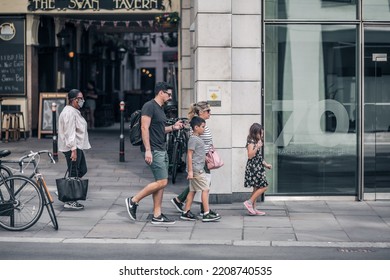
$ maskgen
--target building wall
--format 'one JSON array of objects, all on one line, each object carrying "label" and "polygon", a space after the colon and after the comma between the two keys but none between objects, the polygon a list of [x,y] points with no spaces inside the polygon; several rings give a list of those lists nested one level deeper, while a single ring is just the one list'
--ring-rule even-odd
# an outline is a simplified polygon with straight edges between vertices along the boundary
[{"label": "building wall", "polygon": [[[247,158],[245,146],[246,138],[250,125],[254,122],[261,122],[261,2],[254,0],[241,1],[223,0],[208,1],[204,0],[182,0],[182,7],[182,103],[182,115],[186,113],[191,103],[203,100],[210,100],[208,90],[215,87],[219,89],[221,106],[212,106],[212,116],[207,122],[213,134],[214,143],[225,162],[225,167],[212,172],[213,179],[211,193],[211,200],[223,202],[233,200],[232,194],[246,191],[243,187],[244,170]],[[190,12],[189,22],[183,18]],[[185,46],[190,46],[189,51]]]}]

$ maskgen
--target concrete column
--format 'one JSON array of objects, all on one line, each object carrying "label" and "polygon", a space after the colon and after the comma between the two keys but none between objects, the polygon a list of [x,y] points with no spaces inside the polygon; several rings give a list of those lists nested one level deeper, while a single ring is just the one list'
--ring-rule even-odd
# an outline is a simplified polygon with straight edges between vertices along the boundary
[{"label": "concrete column", "polygon": [[247,158],[247,153],[245,148],[246,140],[251,124],[255,122],[262,123],[261,82],[262,70],[261,51],[261,1],[251,0],[246,0],[245,2],[237,1],[232,1],[232,92],[231,96],[232,124],[231,134],[232,140],[232,150],[231,154],[232,164],[231,176],[232,180],[232,200],[242,200],[240,193],[252,191],[244,188],[244,175]]},{"label": "concrete column", "polygon": [[194,20],[191,27],[194,31],[194,43],[192,47],[194,63],[194,101],[210,100],[210,89],[217,89],[220,99],[220,105],[213,106],[211,118],[207,122],[213,134],[214,144],[225,161],[225,167],[212,172],[211,202],[227,202],[235,200],[236,194],[248,191],[243,188],[245,164],[247,159],[245,147],[246,139],[250,125],[254,122],[261,122],[261,2],[254,0],[239,1],[225,0],[210,1],[206,0],[194,0],[193,14]]},{"label": "concrete column", "polygon": [[[38,55],[35,46],[39,45],[38,38],[38,34],[39,24],[40,20],[38,16],[32,15],[26,15],[26,57],[25,61],[26,65],[26,71],[25,75],[26,83],[26,100],[24,113],[25,123],[27,132],[28,130],[31,137],[31,130],[37,127],[33,127],[32,120],[32,115],[37,116],[39,112],[38,107],[39,106],[38,102],[39,98],[37,98],[38,94],[38,86],[37,82],[38,65],[37,61],[38,59]],[[30,72],[30,75],[26,74]]]},{"label": "concrete column", "polygon": [[195,29],[193,41],[194,76],[194,98],[193,102],[204,100],[210,101],[209,91],[214,88],[218,90],[220,105],[212,107],[211,119],[206,122],[213,134],[214,145],[218,150],[225,162],[225,166],[218,170],[212,172],[212,185],[210,198],[212,202],[223,201],[228,202],[231,200],[232,186],[232,169],[231,150],[232,146],[231,117],[231,92],[232,70],[232,0],[218,0],[212,1],[202,0],[194,1],[194,23],[193,28]]},{"label": "concrete column", "polygon": [[179,62],[180,64],[179,68],[181,72],[178,76],[179,80],[178,82],[179,84],[178,88],[180,89],[179,95],[179,113],[181,117],[186,117],[190,104],[194,102],[193,85],[194,85],[192,77],[194,76],[194,66],[192,53],[193,49],[192,50],[193,43],[191,38],[194,36],[194,30],[193,30],[195,23],[194,24],[193,6],[193,1],[189,0],[182,0],[181,13],[181,30],[179,38],[180,42],[179,54],[180,58]]}]

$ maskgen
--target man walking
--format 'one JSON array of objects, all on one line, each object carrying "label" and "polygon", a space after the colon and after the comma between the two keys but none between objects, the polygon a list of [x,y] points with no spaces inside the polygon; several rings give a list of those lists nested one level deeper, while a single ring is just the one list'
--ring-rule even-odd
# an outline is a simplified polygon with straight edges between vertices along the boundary
[{"label": "man walking", "polygon": [[173,126],[165,126],[167,120],[163,108],[164,103],[172,98],[172,86],[164,82],[156,83],[155,90],[155,98],[145,103],[142,109],[141,125],[142,139],[143,143],[141,149],[144,153],[146,165],[148,164],[153,174],[155,181],[145,186],[142,190],[132,197],[125,199],[127,210],[131,219],[136,221],[136,213],[139,202],[145,197],[152,194],[153,200],[153,213],[152,224],[174,224],[175,222],[164,215],[161,211],[161,207],[164,189],[168,183],[168,155],[166,149],[165,138],[165,134],[174,130],[182,129],[183,125],[181,121],[176,122]]}]

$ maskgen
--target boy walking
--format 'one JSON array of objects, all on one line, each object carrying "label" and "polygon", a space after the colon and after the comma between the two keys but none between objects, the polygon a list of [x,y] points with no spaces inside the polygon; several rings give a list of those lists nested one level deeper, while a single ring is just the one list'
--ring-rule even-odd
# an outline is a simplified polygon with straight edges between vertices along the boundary
[{"label": "boy walking", "polygon": [[205,120],[195,115],[191,120],[190,123],[193,133],[190,137],[188,142],[187,161],[187,170],[188,174],[187,179],[189,179],[189,187],[190,191],[188,195],[184,210],[180,218],[183,220],[187,220],[191,221],[196,220],[195,216],[190,210],[196,191],[202,191],[201,198],[204,211],[202,222],[209,222],[218,220],[222,217],[210,213],[208,200],[209,194],[209,185],[204,168],[205,158],[205,145],[203,140],[199,136],[204,133],[206,123]]}]

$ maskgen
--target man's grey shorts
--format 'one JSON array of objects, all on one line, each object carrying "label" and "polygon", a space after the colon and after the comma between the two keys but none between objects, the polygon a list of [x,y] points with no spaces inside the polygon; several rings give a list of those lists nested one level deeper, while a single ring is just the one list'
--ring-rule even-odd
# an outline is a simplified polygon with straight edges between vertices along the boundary
[{"label": "man's grey shorts", "polygon": [[166,151],[152,151],[152,155],[153,159],[152,163],[150,166],[151,170],[156,181],[164,179],[168,179],[168,170],[169,164],[168,155]]}]

